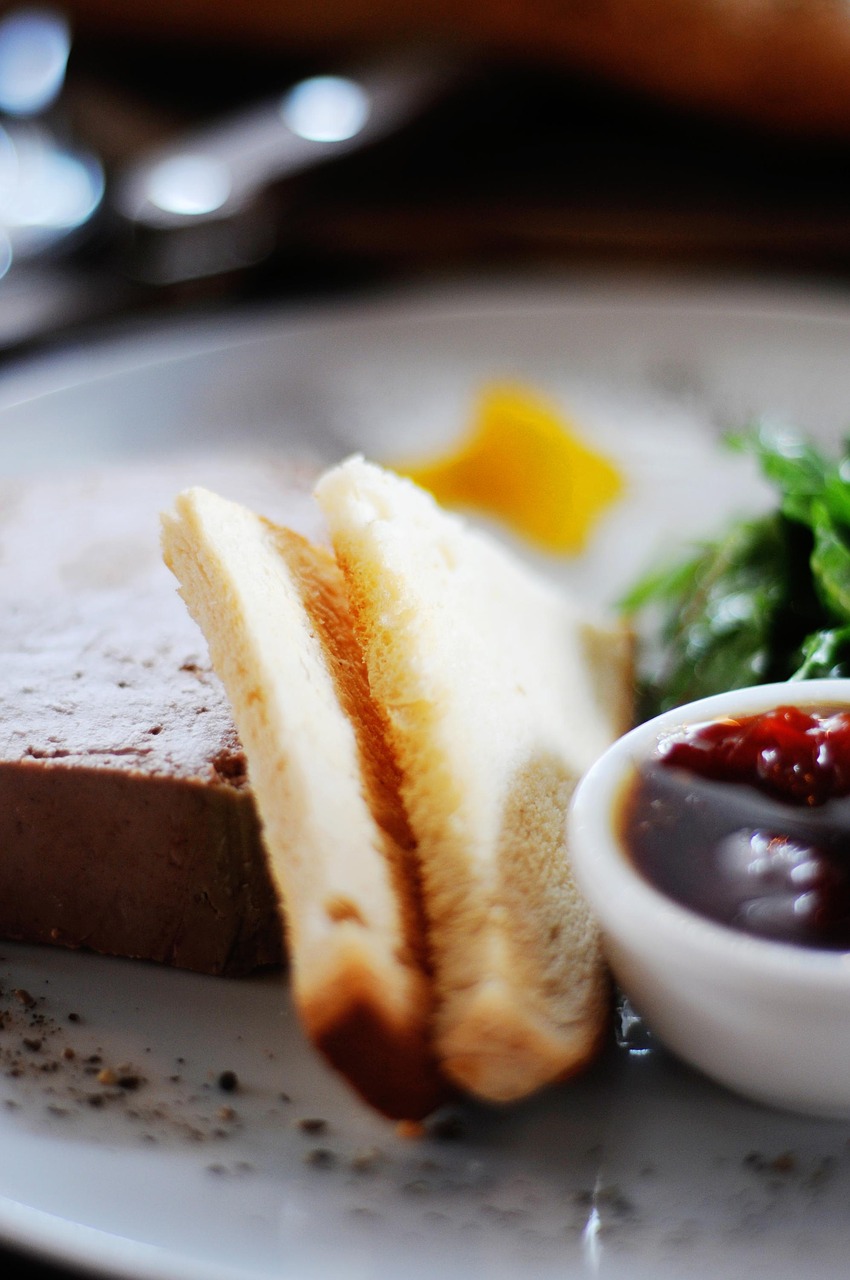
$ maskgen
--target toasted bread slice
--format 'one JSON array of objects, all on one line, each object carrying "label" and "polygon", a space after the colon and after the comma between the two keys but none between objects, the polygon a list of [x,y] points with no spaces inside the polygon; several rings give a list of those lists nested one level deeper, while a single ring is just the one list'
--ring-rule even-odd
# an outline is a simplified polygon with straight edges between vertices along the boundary
[{"label": "toasted bread slice", "polygon": [[412,836],[398,792],[398,768],[387,743],[383,718],[370,698],[366,673],[351,625],[342,577],[331,553],[201,488],[179,495],[175,513],[163,519],[164,556],[180,582],[181,593],[207,639],[213,664],[229,696],[263,825],[265,845],[286,918],[295,999],[308,1035],[365,1098],[388,1116],[419,1119],[434,1108],[441,1091],[431,1046],[431,993]]},{"label": "toasted bread slice", "polygon": [[418,845],[436,988],[435,1041],[442,1068],[459,1086],[486,1100],[506,1102],[578,1070],[595,1055],[606,1025],[610,997],[596,926],[575,886],[563,835],[567,804],[578,777],[629,721],[631,694],[631,646],[625,630],[591,621],[574,604],[491,539],[440,509],[424,490],[356,457],[322,476],[316,490],[345,579],[373,693],[385,709],[402,774],[402,794]]}]

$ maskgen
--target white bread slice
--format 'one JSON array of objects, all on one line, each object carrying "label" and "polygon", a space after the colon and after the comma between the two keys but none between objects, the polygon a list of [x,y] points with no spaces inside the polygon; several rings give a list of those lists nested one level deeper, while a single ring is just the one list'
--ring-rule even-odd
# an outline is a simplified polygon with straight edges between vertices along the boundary
[{"label": "white bread slice", "polygon": [[417,486],[356,457],[323,475],[316,490],[343,571],[374,697],[384,706],[402,773],[402,793],[418,846],[436,988],[436,1049],[447,1077],[484,1100],[506,1102],[580,1069],[596,1053],[607,1022],[610,995],[596,927],[575,886],[564,841],[565,813],[574,784],[599,753],[628,725],[632,690],[631,644],[624,628],[593,623],[570,601],[495,542],[444,511]]},{"label": "white bread slice", "polygon": [[369,697],[367,677],[351,626],[342,578],[331,553],[201,488],[179,495],[174,514],[163,517],[163,551],[189,609],[206,636],[213,665],[231,701],[234,720],[245,749],[271,867],[286,917],[295,1001],[309,1036],[369,1102],[390,1116],[417,1119],[432,1110],[441,1094],[431,1047],[431,993],[412,837],[398,793],[398,769],[387,743],[381,716]]}]

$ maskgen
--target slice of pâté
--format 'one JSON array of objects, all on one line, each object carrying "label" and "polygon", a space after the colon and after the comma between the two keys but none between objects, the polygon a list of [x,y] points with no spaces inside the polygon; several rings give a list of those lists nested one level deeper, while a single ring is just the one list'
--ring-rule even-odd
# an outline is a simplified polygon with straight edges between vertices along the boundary
[{"label": "slice of p\u00e2t\u00e9", "polygon": [[296,518],[305,501],[307,475],[272,458],[223,460],[193,455],[56,476],[5,480],[0,496],[0,937],[31,943],[48,943],[161,962],[208,973],[240,973],[283,960],[282,932],[275,890],[265,864],[253,795],[245,777],[245,758],[222,686],[211,669],[203,637],[176,596],[173,579],[161,561],[157,515],[176,489],[198,474]]}]

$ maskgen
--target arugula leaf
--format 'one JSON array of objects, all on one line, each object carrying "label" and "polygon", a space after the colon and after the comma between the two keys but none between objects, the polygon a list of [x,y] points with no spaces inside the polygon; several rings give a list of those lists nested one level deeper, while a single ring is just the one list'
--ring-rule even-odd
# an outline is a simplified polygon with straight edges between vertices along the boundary
[{"label": "arugula leaf", "polygon": [[814,535],[814,545],[811,558],[811,570],[816,590],[826,612],[837,622],[850,622],[850,546],[848,542],[850,528],[841,526],[833,517],[825,501],[815,501],[812,505],[812,524]]},{"label": "arugula leaf", "polygon": [[826,677],[836,677],[847,678],[850,674],[850,625],[815,632],[808,636],[803,645],[800,656],[800,664],[790,678],[796,680]]},{"label": "arugula leaf", "polygon": [[822,496],[823,500],[833,519],[840,524],[847,526],[850,530],[850,467],[845,463],[840,463],[838,467],[827,475]]},{"label": "arugula leaf", "polygon": [[660,662],[656,672],[648,678],[642,693],[643,713],[650,714],[721,689],[740,687],[771,678],[772,637],[775,617],[785,603],[784,540],[778,518],[773,517],[735,525],[722,540],[705,548],[700,555],[683,565],[644,581],[629,595],[627,604],[642,609],[655,605],[659,616],[656,621]]},{"label": "arugula leaf", "polygon": [[699,551],[690,559],[678,564],[666,566],[645,576],[619,601],[619,608],[626,613],[631,613],[654,603],[671,599],[676,596],[686,594],[704,556],[709,551],[710,543],[703,550]]},{"label": "arugula leaf", "polygon": [[732,447],[752,453],[778,494],[776,511],[762,518],[735,523],[719,539],[695,549],[687,558],[641,579],[620,604],[644,629],[644,668],[641,713],[646,716],[710,693],[765,681],[850,673],[850,445],[845,444],[836,460],[830,460],[812,443],[760,427],[728,439]]},{"label": "arugula leaf", "polygon": [[806,441],[784,433],[773,433],[762,427],[741,435],[728,437],[727,441],[731,446],[755,455],[765,478],[776,487],[781,496],[780,510],[789,519],[809,524],[811,520],[811,502],[822,495],[831,468],[819,450]]}]

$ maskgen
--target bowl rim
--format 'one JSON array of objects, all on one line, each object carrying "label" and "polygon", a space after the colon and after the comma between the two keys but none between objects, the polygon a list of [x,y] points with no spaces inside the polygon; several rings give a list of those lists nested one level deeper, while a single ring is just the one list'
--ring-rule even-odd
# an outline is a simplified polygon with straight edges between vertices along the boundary
[{"label": "bowl rim", "polygon": [[708,696],[664,712],[632,729],[609,746],[580,780],[571,803],[568,818],[568,845],[578,883],[606,934],[614,940],[628,939],[630,951],[650,952],[646,941],[652,936],[654,950],[661,954],[661,943],[673,944],[680,956],[690,957],[693,965],[732,985],[747,985],[756,976],[817,990],[850,993],[850,951],[821,950],[754,936],[709,919],[675,901],[641,875],[628,858],[617,835],[615,820],[620,799],[638,764],[649,757],[660,741],[685,727],[731,715],[748,715],[784,705],[850,707],[850,679],[837,677],[756,685]]}]

